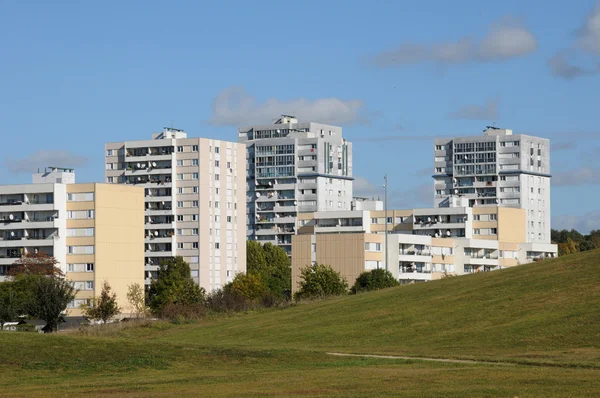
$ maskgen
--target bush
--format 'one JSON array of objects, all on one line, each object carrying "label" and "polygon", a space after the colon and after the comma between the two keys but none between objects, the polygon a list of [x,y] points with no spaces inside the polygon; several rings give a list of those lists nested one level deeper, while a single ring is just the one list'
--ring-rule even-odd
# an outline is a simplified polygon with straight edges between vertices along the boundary
[{"label": "bush", "polygon": [[345,278],[342,277],[339,272],[333,270],[330,266],[321,264],[315,264],[301,269],[300,282],[300,287],[294,296],[296,300],[306,299],[321,298],[332,296],[345,295],[348,291],[348,284]]},{"label": "bush", "polygon": [[383,269],[375,269],[373,270],[361,273],[356,280],[351,290],[353,294],[362,292],[382,289],[399,285],[399,283],[390,272]]},{"label": "bush", "polygon": [[223,290],[227,292],[236,292],[242,295],[249,301],[255,303],[259,303],[268,291],[260,275],[254,274],[238,274],[233,281],[224,286]]},{"label": "bush", "polygon": [[242,294],[238,291],[232,290],[219,289],[209,294],[206,300],[206,305],[209,310],[216,312],[241,312],[256,308],[256,304],[249,300]]},{"label": "bush", "polygon": [[207,315],[207,309],[204,304],[199,303],[193,304],[188,304],[168,303],[161,307],[157,314],[161,319],[165,319],[175,323],[181,323],[201,320]]}]

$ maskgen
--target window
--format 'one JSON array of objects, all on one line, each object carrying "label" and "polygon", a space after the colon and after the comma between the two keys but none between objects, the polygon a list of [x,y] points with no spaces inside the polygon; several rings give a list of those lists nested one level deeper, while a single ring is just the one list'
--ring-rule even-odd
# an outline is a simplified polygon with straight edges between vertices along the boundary
[{"label": "window", "polygon": [[179,168],[180,167],[184,166],[184,160],[177,160],[176,164]]},{"label": "window", "polygon": [[215,181],[219,181],[220,179],[220,175],[219,174],[215,174]]},{"label": "window", "polygon": [[219,208],[219,201],[215,201],[215,208]]},{"label": "window", "polygon": [[220,216],[219,215],[215,215],[215,222],[220,222]]},{"label": "window", "polygon": [[183,242],[178,242],[177,244],[177,248],[179,249],[183,249],[184,247],[184,246]]},{"label": "window", "polygon": [[190,260],[190,263],[198,263],[199,261],[199,257],[197,256],[192,256]]},{"label": "window", "polygon": [[78,211],[67,211],[67,218],[70,219],[93,219],[94,217],[94,210],[80,210]]},{"label": "window", "polygon": [[67,231],[67,237],[89,237],[94,236],[94,228],[68,228]]},{"label": "window", "polygon": [[191,219],[193,221],[198,221],[198,214],[192,214]]},{"label": "window", "polygon": [[113,163],[107,163],[106,165],[106,169],[108,170],[112,170],[114,169],[113,165],[114,167]]},{"label": "window", "polygon": [[177,215],[177,221],[181,222],[184,221],[184,216],[182,215]]},{"label": "window", "polygon": [[192,231],[192,235],[198,235],[199,231],[198,228],[193,228]]},{"label": "window", "polygon": [[192,201],[192,207],[198,207],[199,203],[197,200],[193,200],[195,201]]},{"label": "window", "polygon": [[227,216],[227,222],[230,223],[231,223],[231,216]]},{"label": "window", "polygon": [[197,180],[199,179],[199,173],[195,172],[196,173],[192,173],[192,179]]},{"label": "window", "polygon": [[184,151],[184,147],[182,146],[177,146],[177,152],[182,152]]},{"label": "window", "polygon": [[182,201],[177,201],[177,207],[179,208],[183,208],[184,206],[184,202]]},{"label": "window", "polygon": [[473,220],[476,221],[480,221],[481,218],[480,215],[473,215]]},{"label": "window", "polygon": [[197,193],[195,194],[199,193],[199,188],[198,186],[194,186],[193,188],[192,186],[192,193]]},{"label": "window", "polygon": [[402,223],[404,222],[404,218],[402,217],[396,217],[395,219],[395,223],[397,224]]},{"label": "window", "polygon": [[215,153],[221,153],[219,151],[219,147],[215,146]]},{"label": "window", "polygon": [[312,253],[316,253],[316,243],[312,243],[311,246],[311,251]]},{"label": "window", "polygon": [[491,228],[491,234],[493,235],[497,235],[497,228]]},{"label": "window", "polygon": [[192,248],[194,249],[198,249],[199,247],[199,246],[198,242],[192,242]]},{"label": "window", "polygon": [[378,219],[376,218],[371,218],[371,222],[372,224],[376,224],[378,223]]},{"label": "window", "polygon": [[198,159],[192,159],[192,166],[198,166],[199,162]]},{"label": "window", "polygon": [[221,243],[217,242],[215,244],[215,249],[220,249],[220,244]]},{"label": "window", "polygon": [[180,173],[181,174],[177,174],[177,180],[182,180],[184,179],[184,175]]},{"label": "window", "polygon": [[480,235],[481,233],[480,229],[473,229],[473,235]]},{"label": "window", "polygon": [[176,235],[180,236],[183,235],[183,229],[176,229]]},{"label": "window", "polygon": [[113,156],[113,151],[114,150],[111,149],[107,150],[107,156]]},{"label": "window", "polygon": [[381,251],[381,245],[380,243],[366,242],[365,245],[365,251],[369,251],[374,252],[374,251],[378,252]]},{"label": "window", "polygon": [[490,220],[493,221],[497,220],[497,214],[490,214]]},{"label": "window", "polygon": [[178,194],[183,194],[184,192],[184,188],[182,187],[178,187]]},{"label": "window", "polygon": [[435,145],[435,150],[442,150],[442,145]]},{"label": "window", "polygon": [[88,193],[71,193],[67,194],[67,200],[70,201],[78,202],[83,201],[93,201],[94,199],[94,194],[95,193],[92,192]]},{"label": "window", "polygon": [[192,145],[192,152],[198,152],[199,148],[199,146],[197,145]]},{"label": "window", "polygon": [[92,263],[81,263],[77,264],[67,264],[67,268],[68,272],[93,272],[94,270],[94,264]]},{"label": "window", "polygon": [[114,182],[114,178],[112,177],[107,177],[107,183],[112,183]]},{"label": "window", "polygon": [[229,170],[231,167],[231,162],[227,162],[226,166]]},{"label": "window", "polygon": [[94,254],[94,246],[67,246],[67,253],[70,254]]},{"label": "window", "polygon": [[191,270],[191,277],[195,278],[199,277],[199,270]]},{"label": "window", "polygon": [[220,165],[220,164],[219,160],[215,160],[214,165],[216,166],[214,167],[219,167]]}]

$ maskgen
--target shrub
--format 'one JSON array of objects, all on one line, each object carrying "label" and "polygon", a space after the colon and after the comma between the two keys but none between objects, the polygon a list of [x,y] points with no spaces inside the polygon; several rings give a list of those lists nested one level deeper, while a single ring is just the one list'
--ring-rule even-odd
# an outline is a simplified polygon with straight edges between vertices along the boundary
[{"label": "shrub", "polygon": [[249,310],[255,308],[256,304],[249,300],[242,294],[238,291],[232,290],[219,289],[209,294],[206,299],[206,305],[208,309],[217,312],[240,312]]},{"label": "shrub", "polygon": [[373,270],[361,273],[356,280],[351,290],[352,293],[355,294],[360,292],[377,290],[400,285],[390,272],[383,269],[375,269]]},{"label": "shrub", "polygon": [[339,272],[332,269],[329,265],[317,264],[301,269],[300,282],[300,288],[295,294],[295,300],[305,299],[322,298],[332,296],[345,295],[348,291],[348,284],[345,278],[342,277]]},{"label": "shrub", "polygon": [[238,274],[233,281],[224,286],[223,290],[227,292],[236,292],[242,295],[249,301],[255,303],[259,303],[268,291],[260,275],[254,274]]},{"label": "shrub", "polygon": [[182,323],[192,321],[197,321],[203,319],[207,313],[207,309],[204,304],[200,303],[187,304],[169,303],[161,307],[157,314],[161,319],[165,319],[175,323]]}]

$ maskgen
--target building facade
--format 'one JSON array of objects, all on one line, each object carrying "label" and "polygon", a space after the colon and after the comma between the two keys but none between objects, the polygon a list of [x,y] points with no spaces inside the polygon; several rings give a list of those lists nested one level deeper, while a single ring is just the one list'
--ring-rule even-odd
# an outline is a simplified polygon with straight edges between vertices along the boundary
[{"label": "building facade", "polygon": [[291,255],[292,236],[296,234],[296,227],[298,214],[309,212],[343,210],[350,209],[352,198],[352,144],[342,137],[342,128],[311,122],[299,122],[295,117],[284,115],[272,124],[239,128],[238,133],[239,142],[246,145],[247,175],[247,237],[264,244],[268,242],[278,245]]},{"label": "building facade", "polygon": [[34,175],[32,184],[0,186],[0,282],[6,279],[9,268],[25,254],[42,252],[58,260],[57,265],[78,291],[75,300],[69,304],[68,316],[79,316],[82,312],[80,307],[99,295],[105,281],[109,283],[125,316],[130,312],[126,297],[128,286],[136,283],[144,285],[144,273],[143,233],[144,229],[143,192],[141,188],[103,184],[75,184],[74,171],[54,168]]},{"label": "building facade", "polygon": [[[388,228],[388,270],[402,283],[419,282],[438,279],[446,275],[459,275],[496,270],[558,255],[556,245],[526,241],[526,210],[492,205],[470,207],[467,198],[454,197],[449,207],[401,210],[388,210],[387,214],[382,210],[359,210],[308,213],[299,215],[298,235],[293,237],[292,262],[292,289],[297,290],[300,269],[314,263],[327,264],[339,272],[352,284],[361,272],[379,268],[386,268],[385,225],[387,216]],[[382,208],[378,206],[364,206],[374,209]]]},{"label": "building facade", "polygon": [[434,140],[434,206],[447,206],[453,195],[458,195],[469,199],[469,207],[488,206],[498,206],[525,209],[527,221],[526,232],[526,241],[534,243],[550,243],[550,142],[546,139],[525,135],[514,135],[512,130],[487,127],[482,136],[462,137]]},{"label": "building facade", "polygon": [[110,184],[126,184],[144,188],[145,198],[145,257],[146,283],[156,276],[160,260],[180,255],[190,264],[193,279],[208,292],[219,288],[232,280],[236,274],[246,270],[245,240],[246,208],[245,192],[246,176],[246,146],[238,143],[201,138],[188,138],[184,131],[166,127],[162,132],[153,134],[152,139],[105,144],[106,182]]}]

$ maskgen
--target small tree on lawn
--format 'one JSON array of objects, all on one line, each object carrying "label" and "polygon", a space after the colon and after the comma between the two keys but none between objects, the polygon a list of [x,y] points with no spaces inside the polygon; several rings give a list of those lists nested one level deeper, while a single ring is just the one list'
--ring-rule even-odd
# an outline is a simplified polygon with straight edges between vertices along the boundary
[{"label": "small tree on lawn", "polygon": [[205,294],[204,290],[199,287],[194,281],[191,276],[191,270],[188,263],[183,260],[183,257],[178,256],[172,259],[163,260],[160,265],[157,279],[153,279],[149,291],[149,296],[150,306],[153,311],[159,311],[165,304],[181,304],[185,305],[203,303]]},{"label": "small tree on lawn", "polygon": [[86,307],[84,311],[85,315],[92,319],[100,320],[104,323],[106,323],[113,318],[120,314],[121,310],[117,303],[117,298],[116,293],[111,293],[111,286],[105,281],[102,288],[101,295],[94,299],[93,306]]},{"label": "small tree on lawn", "polygon": [[15,282],[5,282],[0,284],[0,330],[3,330],[5,322],[16,321],[18,317],[24,314],[24,308],[25,304],[24,299],[24,295]]},{"label": "small tree on lawn", "polygon": [[291,290],[291,265],[289,257],[281,247],[267,242],[263,247],[267,267],[265,271],[262,275],[263,280],[271,292],[279,297],[289,299]]},{"label": "small tree on lawn", "polygon": [[15,277],[15,282],[26,292],[24,309],[27,314],[34,318],[41,319],[47,323],[43,330],[46,334],[57,330],[59,320],[70,302],[74,300],[76,292],[71,283],[61,278],[42,275],[26,274],[22,274]]},{"label": "small tree on lawn", "polygon": [[305,299],[322,298],[332,296],[345,295],[348,291],[348,284],[345,278],[342,277],[339,272],[332,269],[329,265],[316,264],[301,269],[299,289],[294,296],[296,300]]},{"label": "small tree on lawn", "polygon": [[147,312],[145,301],[145,292],[143,287],[140,284],[136,283],[128,286],[127,297],[131,311],[132,315],[137,318],[141,317],[145,317]]},{"label": "small tree on lawn", "polygon": [[373,269],[373,270],[361,273],[356,280],[350,291],[354,294],[362,292],[382,289],[399,285],[399,283],[390,272],[383,269]]},{"label": "small tree on lawn", "polygon": [[268,290],[260,276],[255,274],[238,274],[233,281],[224,286],[224,291],[228,293],[234,292],[243,296],[248,300],[254,303],[259,303],[263,297],[264,297]]}]

